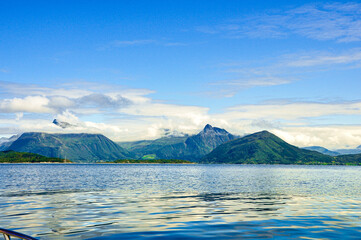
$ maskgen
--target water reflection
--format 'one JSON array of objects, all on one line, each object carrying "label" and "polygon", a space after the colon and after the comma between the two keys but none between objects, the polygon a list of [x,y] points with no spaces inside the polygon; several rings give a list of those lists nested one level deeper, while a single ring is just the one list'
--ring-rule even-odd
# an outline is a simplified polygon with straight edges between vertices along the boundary
[{"label": "water reflection", "polygon": [[[188,165],[184,166],[114,165],[47,165],[9,166],[14,174],[9,180],[0,176],[0,181],[4,183],[0,196],[0,226],[23,232],[44,239],[119,239],[123,238],[142,239],[210,238],[217,239],[258,238],[271,238],[275,236],[280,239],[299,238],[336,238],[341,236],[350,238],[360,236],[361,197],[360,186],[361,168],[349,168],[281,166],[200,166]],[[45,172],[27,181],[22,178],[20,173],[28,171],[29,167],[36,172]]]}]

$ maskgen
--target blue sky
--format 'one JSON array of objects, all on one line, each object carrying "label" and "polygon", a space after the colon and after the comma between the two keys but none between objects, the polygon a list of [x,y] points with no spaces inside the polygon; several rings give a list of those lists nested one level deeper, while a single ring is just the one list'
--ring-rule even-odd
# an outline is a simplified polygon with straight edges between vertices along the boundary
[{"label": "blue sky", "polygon": [[[207,123],[224,128],[236,134],[245,134],[265,129],[275,133],[289,142],[298,146],[320,145],[332,148],[356,147],[361,144],[361,102],[359,90],[361,86],[361,3],[344,1],[332,2],[326,1],[132,1],[36,1],[0,1],[0,136],[7,136],[27,131],[64,132],[99,132],[116,141],[158,138],[168,129],[179,132],[196,133]],[[54,118],[71,123],[74,127],[63,130],[51,123]]]}]

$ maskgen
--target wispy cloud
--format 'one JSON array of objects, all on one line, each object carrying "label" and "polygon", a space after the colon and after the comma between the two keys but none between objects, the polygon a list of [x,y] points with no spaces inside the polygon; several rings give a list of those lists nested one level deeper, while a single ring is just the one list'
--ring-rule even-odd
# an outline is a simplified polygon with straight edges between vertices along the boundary
[{"label": "wispy cloud", "polygon": [[208,93],[213,96],[220,97],[231,97],[239,92],[250,88],[259,87],[268,87],[293,83],[293,82],[301,80],[305,78],[305,73],[324,71],[328,71],[336,69],[341,70],[347,70],[351,68],[357,68],[361,66],[361,48],[354,48],[346,51],[336,52],[314,51],[290,54],[286,54],[278,57],[259,62],[221,64],[221,71],[226,75],[232,76],[227,79],[212,82],[207,86],[211,89]]},{"label": "wispy cloud", "polygon": [[117,47],[122,46],[126,46],[139,45],[152,44],[157,43],[157,41],[150,39],[144,39],[140,40],[122,40],[124,41],[117,40],[112,42],[111,45]]},{"label": "wispy cloud", "polygon": [[247,88],[262,86],[270,86],[286,84],[292,82],[290,81],[291,80],[274,77],[259,77],[261,78],[247,79],[239,79],[214,83],[212,84],[215,85],[226,85],[242,89]]},{"label": "wispy cloud", "polygon": [[8,69],[2,68],[1,70],[0,68],[0,72],[3,73],[8,73],[10,71]]},{"label": "wispy cloud", "polygon": [[250,88],[257,87],[263,87],[281,85],[290,83],[293,80],[289,79],[271,76],[255,76],[252,78],[245,78],[226,80],[210,83],[210,87],[216,87],[218,91],[211,92],[211,95],[218,97],[232,97],[237,93],[240,91]]},{"label": "wispy cloud", "polygon": [[354,101],[350,102],[335,102],[327,103],[319,102],[282,102],[266,104],[242,105],[233,107],[228,109],[227,113],[236,115],[239,114],[242,118],[249,119],[259,119],[261,118],[277,120],[279,119],[288,120],[303,120],[309,118],[319,117],[323,116],[340,115],[361,115],[361,101]]},{"label": "wispy cloud", "polygon": [[310,4],[284,11],[273,11],[270,13],[265,13],[251,16],[227,23],[223,23],[215,26],[197,27],[196,30],[204,33],[213,34],[223,34],[224,36],[236,38],[250,37],[255,38],[282,38],[292,34],[296,34],[308,38],[318,40],[335,40],[338,42],[352,42],[361,40],[361,3],[352,3]]},{"label": "wispy cloud", "polygon": [[161,46],[168,47],[187,46],[188,44],[186,43],[174,41],[165,40],[145,39],[136,39],[132,40],[115,40],[104,45],[98,48],[98,50],[104,50],[112,48],[126,47],[137,46],[156,45]]},{"label": "wispy cloud", "polygon": [[162,44],[165,46],[170,46],[168,47],[177,46],[187,46],[190,44],[179,42],[167,42]]},{"label": "wispy cloud", "polygon": [[291,67],[309,67],[327,65],[340,65],[353,64],[357,64],[361,62],[361,49],[353,49],[349,51],[337,54],[333,53],[315,52],[301,55],[297,56],[294,55],[290,56],[285,56],[284,64]]}]

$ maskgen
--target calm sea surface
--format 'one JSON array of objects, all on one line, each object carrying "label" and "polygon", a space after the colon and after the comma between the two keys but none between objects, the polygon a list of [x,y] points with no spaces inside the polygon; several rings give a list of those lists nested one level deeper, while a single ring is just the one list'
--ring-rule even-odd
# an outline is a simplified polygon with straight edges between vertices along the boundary
[{"label": "calm sea surface", "polygon": [[361,167],[343,166],[280,166],[258,165],[165,165],[79,164],[0,164],[0,227],[22,232],[41,239],[227,239],[361,239]]}]

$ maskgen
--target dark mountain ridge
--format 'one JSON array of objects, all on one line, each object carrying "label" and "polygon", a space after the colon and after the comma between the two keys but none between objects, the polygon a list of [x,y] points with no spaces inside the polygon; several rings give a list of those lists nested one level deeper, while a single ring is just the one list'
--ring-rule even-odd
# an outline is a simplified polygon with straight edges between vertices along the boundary
[{"label": "dark mountain ridge", "polygon": [[4,151],[4,150],[8,149],[9,146],[16,140],[21,136],[19,135],[14,135],[9,138],[0,138],[0,151]]},{"label": "dark mountain ridge", "polygon": [[326,155],[332,156],[336,156],[341,155],[341,153],[334,151],[332,151],[323,147],[317,146],[312,146],[308,147],[304,147],[303,149],[314,151],[316,151]]},{"label": "dark mountain ridge", "polygon": [[39,154],[48,157],[68,159],[75,162],[87,162],[110,161],[118,159],[132,158],[133,156],[126,150],[106,137],[100,134],[90,134],[86,133],[74,134],[54,134],[34,132],[28,132],[23,134],[8,147],[7,150],[13,150],[19,152],[27,152]]},{"label": "dark mountain ridge", "polygon": [[352,149],[340,149],[334,150],[332,151],[328,149],[323,147],[317,146],[304,147],[303,149],[311,150],[315,151],[328,155],[332,156],[345,155],[356,154],[360,154],[361,152],[361,145],[356,148]]},{"label": "dark mountain ridge", "polygon": [[337,149],[336,151],[342,155],[355,154],[360,154],[361,152],[361,148],[358,147],[354,149]]}]

